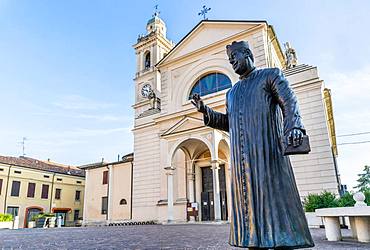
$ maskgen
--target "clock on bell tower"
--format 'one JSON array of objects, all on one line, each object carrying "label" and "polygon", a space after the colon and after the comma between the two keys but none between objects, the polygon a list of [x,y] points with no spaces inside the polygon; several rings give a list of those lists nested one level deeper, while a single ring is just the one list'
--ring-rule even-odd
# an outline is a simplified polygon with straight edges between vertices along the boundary
[{"label": "clock on bell tower", "polygon": [[[135,110],[135,119],[136,119],[160,112],[160,97],[161,93],[160,72],[156,69],[155,65],[173,48],[174,44],[166,38],[166,26],[163,20],[159,16],[159,12],[156,7],[155,12],[152,17],[147,23],[146,29],[147,33],[144,35],[139,35],[137,41],[133,46],[135,50],[136,58],[136,72],[134,80],[135,82],[135,103],[133,106]],[[156,101],[152,99],[156,97]],[[152,112],[145,112],[149,110]],[[153,105],[154,102],[157,105]],[[155,110],[153,112],[154,106]]]}]

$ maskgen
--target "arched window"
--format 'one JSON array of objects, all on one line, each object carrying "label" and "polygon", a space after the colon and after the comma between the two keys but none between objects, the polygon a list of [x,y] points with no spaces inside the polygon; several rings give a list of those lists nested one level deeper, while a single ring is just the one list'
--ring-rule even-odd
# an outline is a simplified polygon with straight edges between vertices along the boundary
[{"label": "arched window", "polygon": [[147,52],[144,56],[144,69],[149,69],[151,65],[151,63],[150,52]]},{"label": "arched window", "polygon": [[120,201],[120,205],[126,205],[127,203],[126,199],[121,199]]},{"label": "arched window", "polygon": [[231,81],[225,74],[219,73],[211,73],[199,79],[193,87],[190,93],[189,98],[190,99],[192,98],[193,94],[197,93],[201,96],[203,96],[223,90],[231,87]]}]

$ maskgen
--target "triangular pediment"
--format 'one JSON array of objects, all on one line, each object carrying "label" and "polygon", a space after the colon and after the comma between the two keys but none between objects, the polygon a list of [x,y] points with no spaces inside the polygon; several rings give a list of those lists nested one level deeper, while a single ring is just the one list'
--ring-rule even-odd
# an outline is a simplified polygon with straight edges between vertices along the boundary
[{"label": "triangular pediment", "polygon": [[264,21],[213,21],[205,20],[201,22],[180,41],[170,52],[165,58],[159,62],[157,66],[159,66],[165,63],[176,59],[198,50],[209,47],[209,46],[218,42],[229,38],[230,39],[235,36],[247,31],[259,25],[267,23]]},{"label": "triangular pediment", "polygon": [[181,119],[174,125],[164,132],[161,136],[166,136],[179,133],[188,131],[204,127],[204,123],[202,119],[197,118],[193,117],[185,116]]}]

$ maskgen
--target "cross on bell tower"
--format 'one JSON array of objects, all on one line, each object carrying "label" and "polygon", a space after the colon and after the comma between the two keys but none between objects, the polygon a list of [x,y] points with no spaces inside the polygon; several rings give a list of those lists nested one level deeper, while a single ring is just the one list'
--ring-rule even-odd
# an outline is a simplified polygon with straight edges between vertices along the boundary
[{"label": "cross on bell tower", "polygon": [[153,15],[153,17],[158,16],[159,18],[160,11],[158,9],[158,5],[159,4],[155,5],[155,11]]}]

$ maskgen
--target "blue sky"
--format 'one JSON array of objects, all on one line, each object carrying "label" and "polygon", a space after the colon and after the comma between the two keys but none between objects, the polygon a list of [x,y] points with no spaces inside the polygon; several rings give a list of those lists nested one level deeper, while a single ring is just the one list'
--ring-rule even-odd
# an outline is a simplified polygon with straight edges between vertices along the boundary
[{"label": "blue sky", "polygon": [[[21,139],[26,136],[26,155],[34,158],[47,159],[68,164],[83,164],[99,161],[103,157],[109,161],[116,160],[118,154],[122,155],[132,151],[133,139],[131,132],[133,121],[134,82],[135,66],[135,55],[132,46],[139,34],[144,34],[146,23],[153,13],[154,5],[159,4],[162,19],[166,22],[170,39],[177,42],[201,20],[197,14],[204,4],[212,8],[208,19],[266,20],[273,25],[281,43],[289,41],[297,51],[299,62],[318,66],[320,76],[332,91],[337,135],[370,131],[370,48],[369,44],[370,34],[366,30],[370,22],[370,3],[366,1],[241,1],[232,0],[226,1],[164,1],[65,0],[61,1],[35,0],[0,0],[0,154],[18,156],[22,154]],[[342,180],[350,189],[355,183],[358,174],[365,164],[370,164],[370,143],[365,144],[340,145],[338,162]],[[338,143],[361,141],[370,141],[370,133],[360,136],[338,137]]]}]

